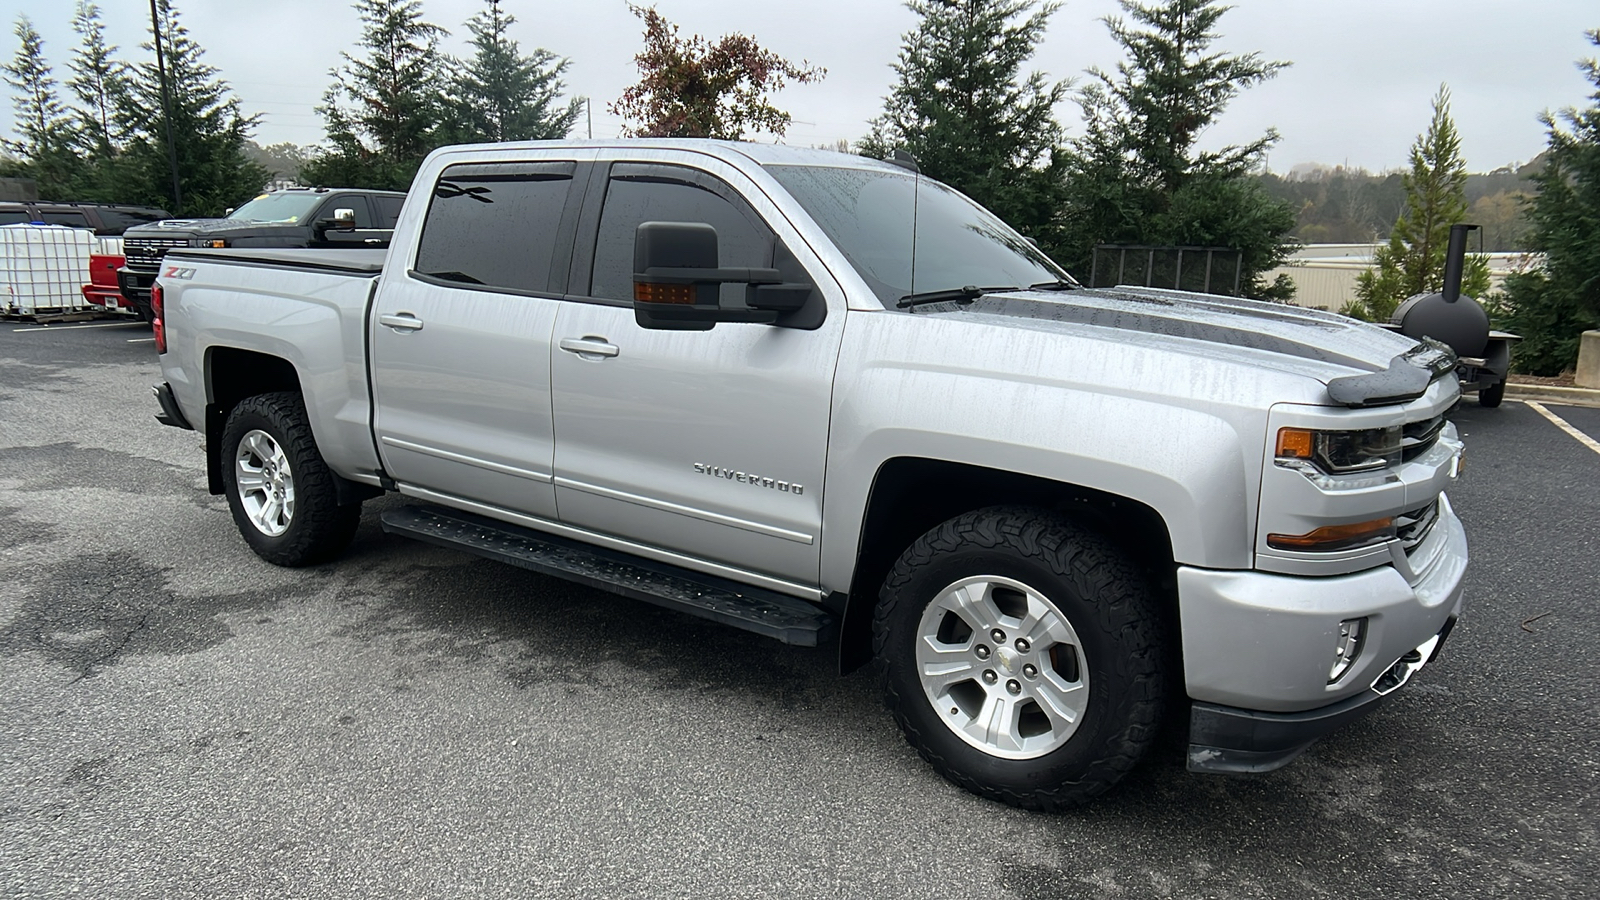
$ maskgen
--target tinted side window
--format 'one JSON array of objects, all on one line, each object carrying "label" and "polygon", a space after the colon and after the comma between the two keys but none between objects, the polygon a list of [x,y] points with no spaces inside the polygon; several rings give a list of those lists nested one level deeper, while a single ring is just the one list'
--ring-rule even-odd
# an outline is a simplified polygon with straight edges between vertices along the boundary
[{"label": "tinted side window", "polygon": [[369,198],[377,208],[377,228],[391,229],[395,227],[404,202],[404,198],[381,196]]},{"label": "tinted side window", "polygon": [[445,170],[435,187],[420,237],[415,272],[447,281],[543,292],[549,289],[551,263],[555,252],[556,238],[575,167],[573,163],[518,164],[453,166]]},{"label": "tinted side window", "polygon": [[43,210],[41,214],[41,220],[47,224],[62,225],[78,228],[91,228],[90,224],[85,214],[78,211],[57,211]]},{"label": "tinted side window", "polygon": [[[727,267],[771,267],[775,238],[753,211],[725,184],[685,168],[681,178],[672,174],[674,167],[617,165],[608,184],[599,227],[590,294],[597,297],[632,301],[635,233],[639,224],[649,221],[689,222],[712,224],[718,235],[719,266]],[[731,284],[721,287],[721,301],[724,306],[742,306],[746,286]]]},{"label": "tinted side window", "polygon": [[15,224],[26,224],[33,221],[32,215],[24,209],[12,209],[0,209],[0,225]]},{"label": "tinted side window", "polygon": [[141,216],[115,209],[102,207],[98,210],[101,226],[97,233],[105,235],[120,235],[128,228],[155,220],[154,218]]},{"label": "tinted side window", "polygon": [[313,218],[314,221],[333,219],[338,209],[351,209],[354,213],[355,228],[374,228],[373,220],[365,197],[357,195],[338,195],[325,202]]}]

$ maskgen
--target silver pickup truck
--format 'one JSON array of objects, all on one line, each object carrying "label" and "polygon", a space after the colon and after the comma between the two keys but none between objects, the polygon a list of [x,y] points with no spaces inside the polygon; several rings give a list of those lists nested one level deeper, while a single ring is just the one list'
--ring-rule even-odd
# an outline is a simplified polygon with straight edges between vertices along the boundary
[{"label": "silver pickup truck", "polygon": [[617,141],[455,147],[434,152],[419,171],[389,250],[173,250],[157,282],[160,421],[204,432],[210,491],[226,495],[244,541],[268,562],[297,567],[335,558],[351,539],[363,500],[393,491],[408,499],[381,512],[382,528],[687,612],[796,645],[836,644],[843,671],[876,659],[892,712],[917,752],[954,783],[1027,809],[1064,809],[1103,792],[1136,764],[1163,727],[1186,727],[1191,771],[1256,773],[1284,765],[1325,732],[1371,709],[1434,657],[1459,615],[1467,553],[1462,527],[1443,491],[1457,478],[1462,446],[1446,417],[1460,397],[1451,352],[1336,315],[1231,298],[1146,289],[1085,289],[994,215],[907,165],[789,147],[691,141]]}]

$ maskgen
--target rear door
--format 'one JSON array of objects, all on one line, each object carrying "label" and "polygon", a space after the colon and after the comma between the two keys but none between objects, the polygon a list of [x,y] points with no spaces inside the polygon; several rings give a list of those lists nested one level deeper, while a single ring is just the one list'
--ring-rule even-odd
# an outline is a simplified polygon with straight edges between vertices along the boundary
[{"label": "rear door", "polygon": [[[818,577],[822,498],[832,379],[844,322],[842,295],[769,199],[736,168],[685,153],[692,166],[617,162],[591,193],[583,235],[589,257],[574,260],[573,291],[560,308],[552,360],[557,495],[563,522],[675,553],[694,564],[709,562],[777,577],[790,584],[816,585]],[[632,306],[635,228],[644,221],[700,222],[717,228],[722,267],[787,265],[826,293],[830,309],[818,328],[805,329],[724,322],[710,331],[651,331],[637,325]],[[742,305],[744,286],[723,286],[723,305]],[[604,188],[597,223],[590,213]]]},{"label": "rear door", "polygon": [[379,449],[387,474],[416,494],[496,507],[548,519],[556,518],[552,473],[553,451],[549,374],[550,336],[565,285],[568,253],[557,253],[558,246],[569,246],[577,215],[567,204],[580,164],[573,160],[453,165],[444,170],[434,186],[419,237],[403,269],[386,273],[372,308],[370,353]]}]

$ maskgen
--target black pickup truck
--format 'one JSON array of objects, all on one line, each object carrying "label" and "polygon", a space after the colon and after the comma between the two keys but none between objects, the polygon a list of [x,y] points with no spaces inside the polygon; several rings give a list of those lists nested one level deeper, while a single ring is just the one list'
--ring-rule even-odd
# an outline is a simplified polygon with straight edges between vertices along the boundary
[{"label": "black pickup truck", "polygon": [[386,248],[406,196],[402,192],[327,188],[291,188],[261,194],[221,219],[171,219],[126,230],[124,234],[125,266],[118,270],[118,285],[123,297],[138,309],[147,322],[152,319],[150,292],[165,254],[173,248],[290,248],[295,247]]}]

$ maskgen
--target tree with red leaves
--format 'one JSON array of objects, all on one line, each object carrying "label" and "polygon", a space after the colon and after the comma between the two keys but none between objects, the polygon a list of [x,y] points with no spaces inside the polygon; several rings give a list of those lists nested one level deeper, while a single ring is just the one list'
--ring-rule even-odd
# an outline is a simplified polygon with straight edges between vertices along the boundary
[{"label": "tree with red leaves", "polygon": [[698,35],[683,40],[677,27],[653,9],[630,5],[630,10],[645,22],[645,49],[635,57],[641,74],[640,82],[628,88],[608,109],[625,120],[624,135],[643,137],[699,137],[732,140],[742,140],[747,130],[769,132],[781,139],[792,117],[772,104],[768,94],[782,89],[789,80],[807,84],[823,78],[827,71],[803,61],[797,65],[759,46],[753,38],[742,34],[726,35],[713,44]]}]

